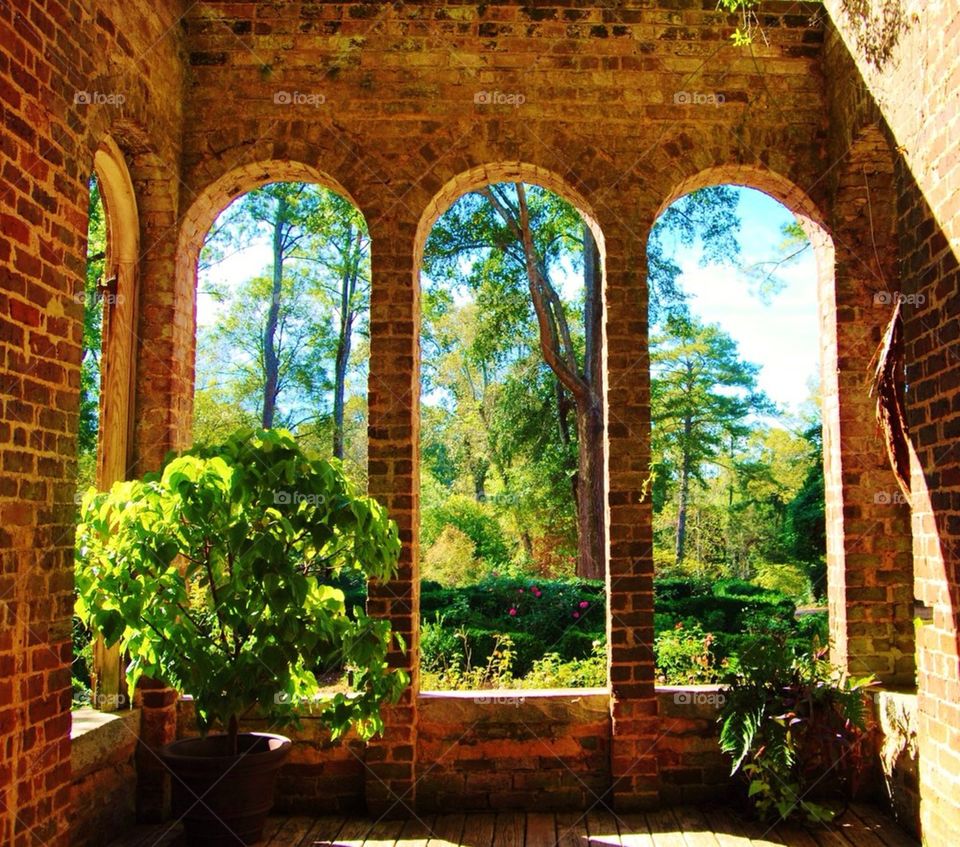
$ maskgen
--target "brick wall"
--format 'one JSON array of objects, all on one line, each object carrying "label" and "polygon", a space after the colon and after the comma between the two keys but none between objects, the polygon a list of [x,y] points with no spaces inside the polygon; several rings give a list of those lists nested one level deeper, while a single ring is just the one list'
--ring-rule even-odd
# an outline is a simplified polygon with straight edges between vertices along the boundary
[{"label": "brick wall", "polygon": [[0,750],[0,844],[65,843],[70,793],[70,617],[72,609],[72,538],[80,347],[81,292],[86,238],[87,185],[97,144],[109,132],[123,148],[136,141],[136,154],[156,156],[175,179],[179,130],[181,75],[174,18],[168,5],[113,2],[15,2],[0,3],[0,104],[4,113],[0,150],[0,359],[3,371],[0,381]]},{"label": "brick wall", "polygon": [[[391,509],[405,543],[399,578],[371,591],[371,610],[389,616],[413,649],[396,663],[411,663],[417,636],[418,409],[418,251],[430,221],[463,189],[512,174],[546,184],[578,203],[599,227],[605,260],[611,703],[609,776],[618,807],[644,806],[675,795],[694,769],[656,749],[669,717],[653,688],[650,506],[640,498],[650,449],[644,240],[659,210],[684,190],[729,179],[766,190],[804,216],[816,238],[833,228],[835,258],[822,240],[821,296],[830,382],[831,595],[839,657],[895,680],[910,677],[909,565],[904,508],[873,501],[874,491],[891,491],[861,381],[883,319],[869,304],[872,280],[895,278],[894,217],[904,275],[899,290],[924,294],[923,307],[907,309],[909,397],[914,446],[913,551],[918,594],[935,612],[918,639],[924,825],[936,836],[955,829],[958,774],[957,579],[953,559],[958,504],[954,420],[957,234],[956,75],[958,19],[945,4],[894,3],[903,14],[884,27],[864,27],[841,0],[826,3],[837,27],[824,25],[822,6],[768,1],[752,56],[728,43],[729,22],[708,3],[461,3],[142,3],[9,0],[0,7],[0,97],[4,112],[0,254],[0,354],[4,358],[0,426],[0,780],[0,842],[63,841],[68,795],[69,613],[80,306],[86,220],[86,184],[95,148],[108,133],[123,151],[136,190],[140,222],[138,347],[131,472],[148,470],[189,433],[193,371],[195,250],[206,224],[235,195],[267,180],[307,176],[341,189],[365,213],[373,238],[370,387],[370,488]],[[381,812],[415,796],[423,764],[418,699],[411,693],[389,716],[386,738],[367,749],[364,792],[372,808]],[[142,693],[145,741],[154,745],[170,737],[175,725],[172,694],[154,687]],[[144,800],[161,796],[162,780],[143,758]],[[864,252],[869,232],[885,236]]]},{"label": "brick wall", "polygon": [[714,686],[666,686],[658,689],[661,724],[661,735],[656,748],[662,784],[661,801],[665,804],[693,804],[722,801],[731,796],[730,758],[720,751],[717,718],[723,699],[719,688]]},{"label": "brick wall", "polygon": [[[612,726],[609,694],[596,690],[577,692],[504,691],[424,693],[418,700],[416,796],[403,796],[394,814],[427,813],[460,810],[589,810],[614,803],[611,761]],[[715,686],[662,687],[656,690],[661,727],[655,748],[663,803],[700,803],[729,795],[729,759],[719,750],[717,717],[720,700]],[[295,740],[290,759],[281,772],[276,793],[278,809],[300,813],[358,813],[367,809],[367,770],[371,749],[355,739],[332,743],[318,721],[305,714],[299,727],[269,728],[264,721],[245,720],[242,731],[279,731]],[[192,701],[183,698],[178,704],[178,738],[196,734]]]},{"label": "brick wall", "polygon": [[850,84],[847,90],[861,89],[883,121],[898,153],[895,166],[897,234],[906,341],[906,402],[910,431],[914,596],[931,614],[916,632],[917,728],[921,828],[928,844],[948,843],[960,826],[960,637],[960,581],[956,567],[957,541],[960,536],[960,468],[957,390],[960,385],[958,262],[960,255],[960,160],[955,149],[960,120],[957,95],[960,77],[960,11],[955,3],[912,0],[891,4],[870,3],[857,15],[852,4],[831,0],[825,3],[846,51],[838,46],[837,54],[846,57],[864,83]]},{"label": "brick wall", "polygon": [[85,847],[103,844],[104,832],[119,833],[132,826],[136,819],[136,792],[137,780],[135,754],[138,738],[140,716],[137,712],[125,711],[109,715],[91,710],[74,713],[71,747],[71,766],[70,801],[72,809],[69,824],[70,847]]},{"label": "brick wall", "polygon": [[879,777],[882,784],[881,793],[886,799],[893,817],[910,832],[920,835],[919,751],[918,746],[917,695],[909,693],[888,691],[881,691],[874,694],[874,716],[878,730],[877,754]]},{"label": "brick wall", "polygon": [[562,696],[531,692],[469,692],[458,694],[425,694],[420,700],[418,734],[418,776],[417,807],[424,812],[439,812],[453,808],[475,810],[522,809],[549,810],[587,809],[608,801],[611,784],[611,724],[608,694],[592,692]]}]

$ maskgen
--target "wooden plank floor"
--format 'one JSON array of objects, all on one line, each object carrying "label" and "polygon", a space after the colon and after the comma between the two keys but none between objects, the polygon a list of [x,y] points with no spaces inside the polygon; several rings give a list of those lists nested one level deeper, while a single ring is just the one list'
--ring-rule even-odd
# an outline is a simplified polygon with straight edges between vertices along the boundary
[{"label": "wooden plank floor", "polygon": [[[270,818],[260,847],[486,847],[769,847],[917,847],[918,842],[873,806],[855,805],[830,827],[768,826],[738,818],[730,809],[717,807],[681,807],[642,814],[616,815],[604,809],[553,814],[508,812],[431,815],[404,821],[380,821],[358,818],[291,816]],[[139,827],[111,843],[110,847],[181,847],[184,842],[178,825]]]}]

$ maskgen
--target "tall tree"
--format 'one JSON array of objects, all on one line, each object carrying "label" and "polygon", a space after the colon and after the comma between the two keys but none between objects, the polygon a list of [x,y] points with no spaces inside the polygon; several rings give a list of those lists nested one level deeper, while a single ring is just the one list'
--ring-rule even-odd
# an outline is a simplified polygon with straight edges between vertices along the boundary
[{"label": "tall tree", "polygon": [[335,316],[334,341],[333,432],[332,455],[344,459],[344,419],[347,377],[354,345],[354,336],[358,329],[365,331],[364,322],[369,309],[370,271],[369,237],[363,217],[349,201],[333,192],[325,192],[305,225],[311,234],[309,251],[304,251],[303,258],[317,266],[315,285],[321,299]]},{"label": "tall tree", "polygon": [[774,407],[757,388],[756,379],[760,367],[740,360],[735,341],[714,325],[704,325],[691,316],[672,315],[664,322],[663,329],[651,342],[651,416],[654,422],[654,453],[669,457],[677,476],[678,507],[675,547],[677,565],[682,563],[685,555],[686,525],[691,481],[704,482],[704,465],[717,462],[727,451],[730,442],[744,437],[749,432],[748,419],[751,414],[773,413]]},{"label": "tall tree", "polygon": [[540,353],[559,381],[558,402],[564,430],[567,424],[563,390],[572,397],[577,431],[578,466],[574,481],[578,544],[578,576],[598,579],[604,576],[604,491],[603,466],[604,444],[602,381],[599,348],[602,326],[602,289],[597,246],[588,225],[581,222],[584,295],[582,364],[567,315],[567,308],[552,280],[545,258],[536,245],[524,184],[514,183],[515,201],[501,186],[491,186],[481,191],[522,248],[524,271],[538,326]]},{"label": "tall tree", "polygon": [[[323,415],[323,408],[331,387],[328,351],[332,344],[331,330],[323,309],[310,295],[314,280],[299,269],[287,269],[278,286],[274,273],[257,276],[233,286],[209,290],[223,306],[215,324],[201,331],[199,344],[197,396],[217,397],[217,409],[197,408],[231,424],[244,417],[251,424],[264,425],[264,401],[272,391],[273,401],[269,416],[270,426],[281,426],[293,430]],[[231,406],[244,410],[240,415],[225,410]]]},{"label": "tall tree", "polygon": [[[578,575],[602,578],[604,557],[603,402],[599,352],[603,317],[603,297],[598,252],[591,233],[573,207],[549,191],[516,183],[492,185],[461,198],[438,222],[426,244],[425,267],[429,276],[472,287],[482,305],[489,304],[488,329],[507,346],[519,337],[532,316],[537,325],[539,353],[556,378],[556,406],[560,432],[566,444],[576,444],[576,467],[570,475],[578,529]],[[736,256],[736,196],[731,188],[717,187],[686,196],[666,210],[655,226],[647,246],[651,300],[658,315],[684,311],[683,296],[676,283],[680,268],[670,260],[665,244],[670,237],[687,244],[699,237],[704,241],[703,261]],[[575,305],[561,287],[575,265],[579,266],[583,281],[583,300]]]},{"label": "tall tree", "polygon": [[790,554],[806,565],[815,597],[821,598],[826,592],[826,569],[825,565],[826,549],[825,484],[822,454],[822,430],[819,420],[804,430],[803,436],[809,446],[809,459],[806,475],[800,489],[787,506],[786,541]]},{"label": "tall tree", "polygon": [[271,254],[270,286],[266,297],[267,309],[264,321],[260,328],[262,334],[259,358],[263,368],[262,392],[260,396],[260,424],[269,429],[274,423],[280,386],[278,339],[285,267],[308,235],[304,223],[317,203],[318,193],[312,186],[302,183],[271,183],[263,186],[244,195],[230,207],[224,220],[208,235],[204,250],[208,255],[229,245],[240,249],[254,240],[265,237],[269,239]]},{"label": "tall tree", "polygon": [[[425,259],[428,272],[438,270],[476,290],[479,303],[496,302],[493,321],[487,316],[485,334],[499,334],[503,347],[524,336],[531,317],[536,321],[539,353],[558,380],[556,394],[560,431],[571,442],[569,415],[574,416],[578,462],[572,478],[578,529],[578,575],[596,578],[603,577],[603,414],[596,329],[602,324],[601,297],[595,244],[575,209],[554,194],[534,187],[529,195],[523,183],[492,185],[464,198],[437,224],[428,243]],[[551,277],[578,255],[584,263],[584,301],[578,313]],[[464,276],[463,257],[474,260]]]},{"label": "tall tree", "polygon": [[[332,391],[332,455],[343,459],[346,388],[358,328],[363,328],[369,297],[369,239],[362,216],[346,199],[319,186],[303,183],[272,183],[248,193],[233,205],[209,234],[200,262],[205,270],[256,241],[270,243],[269,290],[263,292],[264,278],[248,279],[233,292],[222,288],[211,293],[230,304],[225,323],[210,336],[225,351],[233,344],[247,355],[232,363],[229,355],[220,359],[231,364],[233,386],[244,386],[246,404],[252,395],[258,399],[260,425],[270,427],[282,420],[288,426],[322,418],[323,392]],[[333,380],[326,380],[326,357],[333,358]],[[287,390],[286,409],[279,409],[282,391]],[[313,403],[313,414],[304,414],[304,401]],[[250,337],[255,325],[259,338]],[[256,298],[262,298],[265,313]]]}]

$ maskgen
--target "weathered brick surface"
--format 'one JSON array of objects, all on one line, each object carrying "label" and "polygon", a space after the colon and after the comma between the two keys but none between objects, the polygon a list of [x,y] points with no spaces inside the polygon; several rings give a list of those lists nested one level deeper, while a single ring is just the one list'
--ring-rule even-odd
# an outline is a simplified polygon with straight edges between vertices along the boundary
[{"label": "weathered brick surface", "polygon": [[610,758],[611,722],[607,693],[586,692],[577,696],[555,696],[523,692],[480,692],[476,693],[424,695],[420,701],[417,740],[418,779],[417,807],[423,811],[513,809],[587,809],[609,801],[611,783]]},{"label": "weathered brick surface", "polygon": [[[3,845],[65,844],[70,796],[70,632],[75,463],[82,305],[80,301],[86,240],[87,184],[96,147],[109,134],[129,157],[136,179],[137,161],[151,157],[170,179],[178,170],[182,75],[174,10],[170,5],[117,2],[17,2],[0,3],[0,101],[4,124],[0,140],[0,405],[0,779],[0,841]],[[141,202],[148,218],[150,204],[145,192]]]},{"label": "weathered brick surface", "polygon": [[[390,617],[411,650],[392,659],[417,674],[419,254],[431,223],[460,193],[491,180],[524,178],[571,198],[596,225],[604,258],[611,692],[608,723],[585,721],[606,753],[568,750],[623,809],[696,796],[715,774],[703,719],[675,715],[653,687],[651,512],[642,495],[650,457],[644,240],[657,214],[671,200],[699,186],[731,181],[765,190],[800,216],[817,248],[824,362],[831,616],[837,656],[855,671],[870,668],[888,681],[908,681],[912,673],[911,582],[934,616],[917,637],[922,817],[933,844],[957,828],[960,790],[956,543],[960,480],[956,457],[958,185],[956,96],[959,18],[953,6],[905,0],[885,27],[862,22],[853,3],[827,1],[835,29],[817,4],[763,3],[763,33],[750,54],[729,44],[730,23],[708,2],[407,3],[47,2],[0,4],[0,96],[4,117],[0,151],[0,350],[3,371],[0,416],[0,843],[63,842],[69,790],[67,723],[74,464],[86,197],[93,152],[108,133],[118,144],[131,174],[139,216],[137,367],[129,473],[147,471],[188,437],[192,399],[196,253],[207,226],[233,197],[272,179],[312,179],[341,191],[365,214],[372,236],[369,487],[391,510],[405,543],[398,580],[371,590],[370,608]],[[343,808],[358,797],[379,813],[435,802],[430,769],[475,753],[430,718],[430,707],[411,693],[388,715],[386,736],[364,749],[316,743],[283,779],[295,807],[341,784]],[[924,296],[907,307],[907,380],[914,455],[912,563],[905,504],[895,502],[864,381],[886,314],[872,303],[881,281],[893,291]],[[152,686],[141,692],[144,742],[154,746],[171,737],[176,725],[172,694]],[[501,774],[518,791],[523,773],[490,747],[501,771],[463,771],[462,790],[498,806]],[[162,813],[162,776],[145,747],[139,756],[142,812]],[[528,798],[562,797],[569,785],[529,785]],[[121,104],[73,102],[77,91],[125,97]],[[557,744],[590,737],[569,721]],[[499,743],[474,733],[476,745]]]},{"label": "weathered brick surface", "polygon": [[910,832],[920,835],[919,747],[918,740],[917,694],[891,691],[879,691],[873,697],[873,718],[878,729],[877,756],[881,795],[887,799],[893,817]]},{"label": "weathered brick surface", "polygon": [[[906,347],[906,400],[911,442],[911,506],[914,597],[930,611],[930,618],[916,632],[917,733],[921,827],[926,844],[950,843],[960,825],[960,581],[956,567],[960,521],[960,457],[957,450],[960,376],[958,261],[960,254],[960,163],[956,145],[960,123],[960,10],[955,3],[912,0],[886,5],[871,3],[858,15],[852,4],[831,0],[825,3],[843,42],[834,53],[844,61],[852,63],[865,84],[861,102],[872,99],[860,112],[872,109],[881,115],[897,149],[894,173],[901,291],[908,298],[904,304]],[[836,121],[835,134],[856,132]],[[848,93],[843,105],[855,102]]]},{"label": "weathered brick surface", "polygon": [[130,827],[135,821],[137,779],[135,761],[135,751],[138,739],[139,715],[134,712],[115,715],[93,728],[86,728],[78,738],[75,726],[72,740],[70,800],[72,810],[69,823],[69,836],[72,847],[92,847],[103,843],[104,833],[119,833]]},{"label": "weathered brick surface", "polygon": [[660,719],[660,737],[655,747],[661,781],[660,800],[663,804],[691,804],[720,801],[731,794],[730,759],[719,749],[719,727],[717,719],[723,699],[720,689],[715,686],[697,686],[657,688]]}]

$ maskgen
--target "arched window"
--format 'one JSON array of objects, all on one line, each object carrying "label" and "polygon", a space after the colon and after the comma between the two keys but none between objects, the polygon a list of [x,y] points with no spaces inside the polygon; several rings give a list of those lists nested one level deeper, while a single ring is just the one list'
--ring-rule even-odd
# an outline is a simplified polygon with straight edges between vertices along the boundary
[{"label": "arched window", "polygon": [[[102,490],[127,477],[131,458],[136,347],[137,277],[139,254],[139,222],[133,185],[121,151],[111,139],[105,139],[97,149],[89,185],[87,268],[84,289],[79,296],[83,309],[83,355],[81,367],[80,418],[78,428],[78,496],[91,485]],[[108,649],[99,641],[90,644],[88,636],[76,627],[75,647],[79,653],[74,662],[75,698],[80,704],[90,703],[104,710],[113,710],[129,704],[124,687],[121,657],[117,649]]]},{"label": "arched window", "polygon": [[[673,684],[718,681],[725,665],[743,660],[765,634],[792,639],[810,649],[814,633],[827,642],[823,441],[821,431],[817,255],[805,230],[789,209],[768,194],[738,185],[709,184],[674,199],[660,214],[649,237],[652,493],[654,528],[656,662],[658,681]],[[799,606],[812,614],[800,619],[786,611]]]},{"label": "arched window", "polygon": [[522,179],[475,182],[447,195],[423,243],[421,270],[420,539],[421,687],[427,689],[527,687],[595,687],[607,685],[604,421],[603,376],[603,274],[599,234],[575,205],[553,190]]},{"label": "arched window", "polygon": [[258,186],[235,199],[217,217],[206,236],[199,257],[197,316],[198,322],[193,437],[197,443],[216,442],[237,429],[259,427],[289,429],[313,453],[342,460],[349,476],[362,481],[366,474],[366,391],[369,327],[370,241],[363,215],[349,200],[329,189],[310,182],[272,182]]}]

